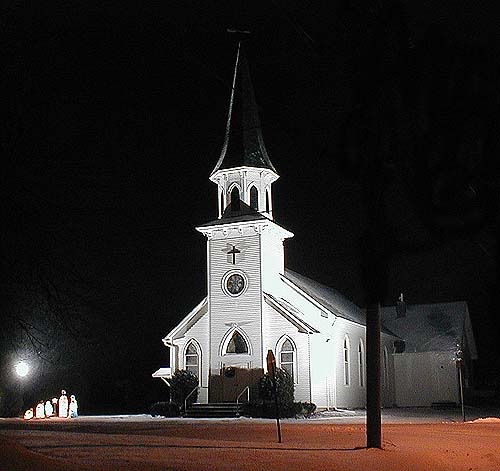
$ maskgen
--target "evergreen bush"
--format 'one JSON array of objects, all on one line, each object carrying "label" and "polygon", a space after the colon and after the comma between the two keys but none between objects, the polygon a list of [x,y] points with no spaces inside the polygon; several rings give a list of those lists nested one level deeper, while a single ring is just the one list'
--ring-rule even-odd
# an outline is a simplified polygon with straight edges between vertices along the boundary
[{"label": "evergreen bush", "polygon": [[[198,384],[198,379],[196,375],[189,371],[185,370],[177,370],[172,377],[170,381],[171,393],[171,399],[173,403],[177,404],[180,408],[184,408],[184,402],[186,398]],[[187,403],[190,405],[197,401],[198,395],[198,390],[189,396]]]},{"label": "evergreen bush", "polygon": [[164,402],[158,402],[153,404],[150,408],[150,415],[154,417],[162,416],[163,417],[176,417],[180,416],[180,409],[178,405],[174,403]]},{"label": "evergreen bush", "polygon": [[[294,398],[294,384],[292,376],[285,370],[277,367],[276,372],[277,393],[278,399],[280,417],[295,417]],[[263,402],[262,412],[264,417],[275,417],[275,413],[274,390],[272,377],[267,372],[261,379],[259,385],[259,396]]]}]

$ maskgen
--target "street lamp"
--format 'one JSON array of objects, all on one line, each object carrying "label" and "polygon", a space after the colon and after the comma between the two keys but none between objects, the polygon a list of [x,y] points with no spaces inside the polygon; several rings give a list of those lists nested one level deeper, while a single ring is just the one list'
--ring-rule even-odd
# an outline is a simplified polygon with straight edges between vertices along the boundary
[{"label": "street lamp", "polygon": [[30,371],[30,365],[25,361],[20,361],[14,365],[14,369],[16,374],[19,379],[18,381],[21,403],[21,412],[24,411],[24,407],[25,381]]},{"label": "street lamp", "polygon": [[26,377],[28,374],[30,369],[28,363],[24,361],[19,361],[15,366],[15,370],[17,375],[22,378]]}]

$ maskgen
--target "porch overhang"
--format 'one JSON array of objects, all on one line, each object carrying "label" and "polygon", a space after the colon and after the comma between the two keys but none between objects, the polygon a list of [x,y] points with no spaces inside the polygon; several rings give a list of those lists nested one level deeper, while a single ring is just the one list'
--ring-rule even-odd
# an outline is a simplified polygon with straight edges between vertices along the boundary
[{"label": "porch overhang", "polygon": [[158,378],[162,380],[167,386],[171,386],[168,380],[172,377],[172,369],[169,367],[162,367],[153,373],[152,376],[154,378]]}]

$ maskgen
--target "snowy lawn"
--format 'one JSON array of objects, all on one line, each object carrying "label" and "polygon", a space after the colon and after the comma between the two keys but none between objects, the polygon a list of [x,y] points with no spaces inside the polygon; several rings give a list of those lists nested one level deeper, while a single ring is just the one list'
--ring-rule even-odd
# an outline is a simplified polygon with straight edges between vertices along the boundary
[{"label": "snowy lawn", "polygon": [[70,420],[52,419],[27,422],[15,419],[0,419],[0,471],[9,471],[146,470],[285,470],[373,471],[410,470],[420,471],[463,470],[500,471],[500,419],[492,418],[467,422],[401,423],[400,419],[383,425],[383,450],[365,450],[365,428],[363,423],[354,423],[363,415],[354,413],[350,422],[348,414],[337,418],[309,420],[287,420],[282,423],[283,444],[277,444],[275,421],[238,418],[231,420],[155,419],[146,416],[90,417]]}]

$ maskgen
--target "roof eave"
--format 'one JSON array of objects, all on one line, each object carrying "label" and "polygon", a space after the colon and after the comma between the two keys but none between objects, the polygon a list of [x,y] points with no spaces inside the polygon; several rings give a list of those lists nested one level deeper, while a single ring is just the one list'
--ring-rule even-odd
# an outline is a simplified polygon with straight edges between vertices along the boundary
[{"label": "roof eave", "polygon": [[276,171],[267,167],[257,167],[244,165],[244,166],[235,167],[231,168],[220,168],[213,171],[209,178],[213,183],[218,184],[221,178],[223,178],[225,174],[228,174],[233,172],[244,171],[256,171],[267,172],[271,176],[270,183],[272,183],[280,178]]}]

